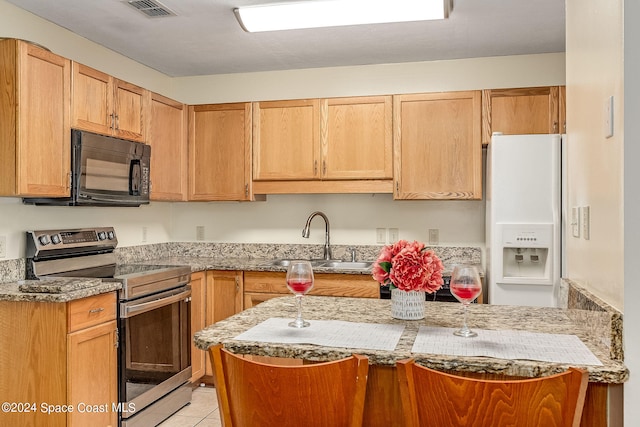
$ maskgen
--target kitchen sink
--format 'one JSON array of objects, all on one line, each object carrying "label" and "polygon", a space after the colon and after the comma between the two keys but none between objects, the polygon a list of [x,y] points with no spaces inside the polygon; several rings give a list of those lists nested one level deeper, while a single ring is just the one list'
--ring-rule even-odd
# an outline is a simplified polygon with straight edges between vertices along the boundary
[{"label": "kitchen sink", "polygon": [[367,269],[372,266],[373,262],[362,262],[340,261],[328,261],[319,266],[321,267],[337,269]]},{"label": "kitchen sink", "polygon": [[[277,266],[284,267],[288,267],[292,261],[297,259],[276,259],[271,262],[272,265]],[[321,260],[308,260],[311,264],[312,266],[316,267],[321,265],[328,261],[323,259]]]}]

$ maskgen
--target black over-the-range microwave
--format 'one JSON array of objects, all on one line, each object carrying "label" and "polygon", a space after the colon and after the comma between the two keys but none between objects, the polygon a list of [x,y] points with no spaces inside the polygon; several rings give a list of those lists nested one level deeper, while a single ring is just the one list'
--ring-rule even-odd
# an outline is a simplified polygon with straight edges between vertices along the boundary
[{"label": "black over-the-range microwave", "polygon": [[141,143],[97,134],[74,129],[71,132],[71,188],[70,197],[58,198],[23,198],[23,203],[41,205],[86,206],[138,206],[149,203],[150,181],[150,160],[151,146]]}]

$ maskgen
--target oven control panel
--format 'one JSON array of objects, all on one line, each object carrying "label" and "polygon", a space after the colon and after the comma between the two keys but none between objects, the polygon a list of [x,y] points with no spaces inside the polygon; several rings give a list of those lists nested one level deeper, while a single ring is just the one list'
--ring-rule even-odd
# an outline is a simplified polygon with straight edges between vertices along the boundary
[{"label": "oven control panel", "polygon": [[113,227],[99,227],[97,228],[67,229],[49,230],[27,231],[27,258],[36,258],[45,255],[50,251],[52,253],[70,252],[86,250],[105,251],[111,251],[115,249],[117,245],[117,239],[115,231]]}]

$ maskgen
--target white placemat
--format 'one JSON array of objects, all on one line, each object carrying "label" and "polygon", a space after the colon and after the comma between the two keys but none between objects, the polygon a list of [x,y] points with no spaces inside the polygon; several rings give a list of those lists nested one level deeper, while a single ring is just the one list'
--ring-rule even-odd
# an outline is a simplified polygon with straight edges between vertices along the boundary
[{"label": "white placemat", "polygon": [[294,319],[288,318],[270,318],[233,338],[237,340],[276,343],[314,344],[331,347],[358,348],[373,350],[380,350],[393,351],[397,344],[404,330],[404,325],[396,325],[361,323],[332,320],[308,320],[311,326],[304,328],[294,328],[287,325]]},{"label": "white placemat", "polygon": [[523,359],[577,365],[603,365],[600,361],[576,335],[537,333],[525,331],[503,330],[489,330],[473,329],[479,336],[472,338],[464,338],[453,335],[455,328],[428,327],[421,325],[412,349],[412,353],[425,353],[458,356],[483,356],[506,359]]}]

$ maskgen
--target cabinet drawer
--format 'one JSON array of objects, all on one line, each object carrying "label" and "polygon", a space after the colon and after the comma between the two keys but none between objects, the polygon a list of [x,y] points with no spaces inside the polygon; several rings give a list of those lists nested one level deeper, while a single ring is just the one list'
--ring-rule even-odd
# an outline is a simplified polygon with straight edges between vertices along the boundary
[{"label": "cabinet drawer", "polygon": [[72,301],[68,303],[67,319],[69,332],[72,332],[103,323],[112,320],[116,319],[116,309],[117,305],[115,292],[112,292],[103,294]]}]

